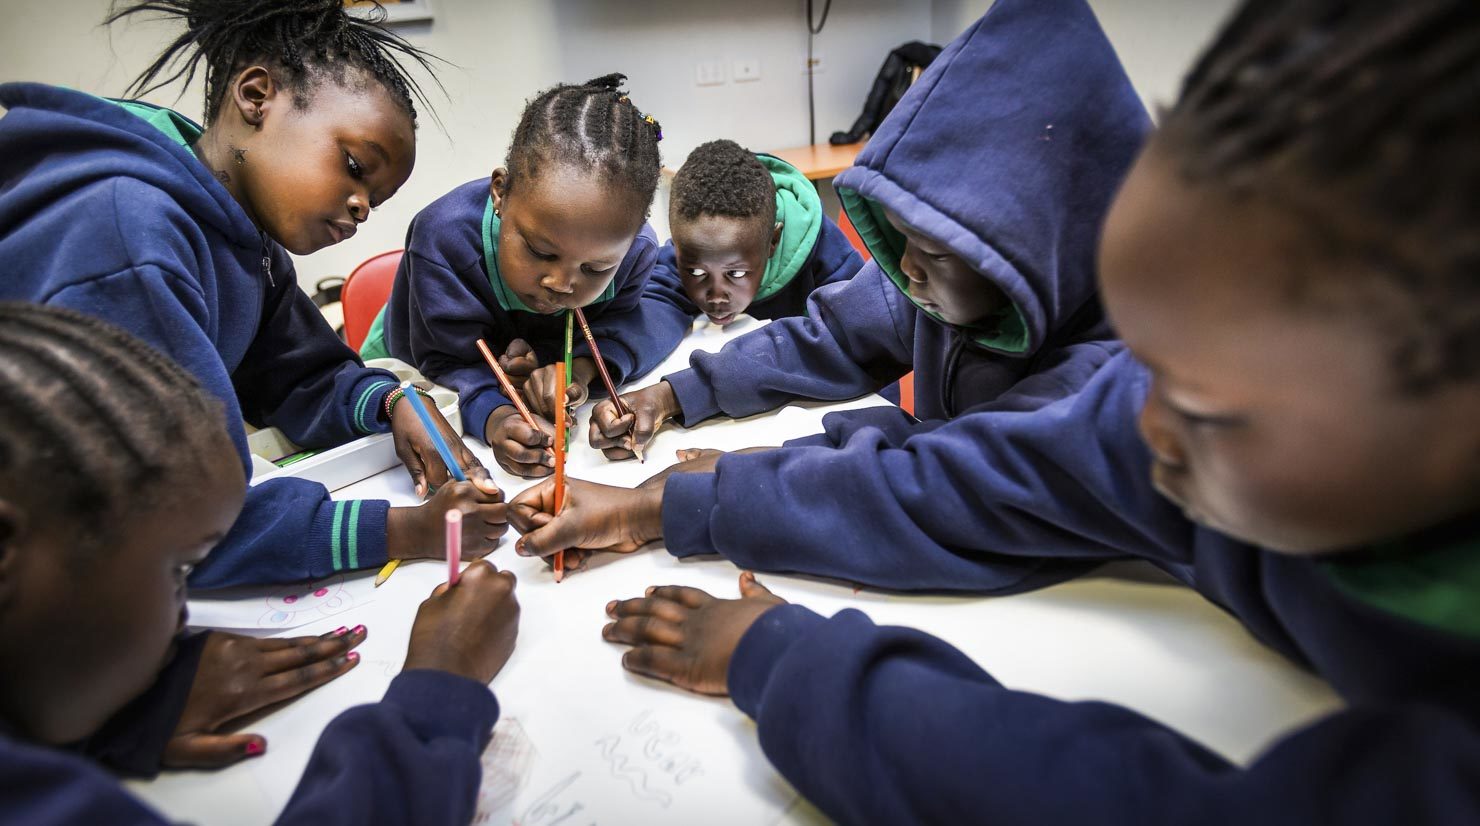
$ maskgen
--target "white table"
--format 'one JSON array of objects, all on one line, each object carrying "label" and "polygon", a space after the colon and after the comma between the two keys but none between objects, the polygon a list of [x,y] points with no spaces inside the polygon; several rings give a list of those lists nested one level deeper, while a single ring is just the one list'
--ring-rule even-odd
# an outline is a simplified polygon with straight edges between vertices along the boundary
[{"label": "white table", "polygon": [[[555,585],[543,562],[514,555],[511,530],[489,559],[517,574],[522,616],[518,648],[493,685],[504,714],[488,752],[477,823],[777,823],[820,819],[771,768],[757,746],[753,725],[727,701],[694,696],[621,670],[620,649],[600,639],[606,601],[639,595],[650,584],[685,584],[734,597],[738,569],[720,558],[679,561],[659,548],[601,561]],[[765,574],[762,581],[780,596],[828,615],[848,606],[863,609],[878,622],[918,627],[952,642],[1007,685],[1067,700],[1098,699],[1126,705],[1180,730],[1235,761],[1247,761],[1281,734],[1339,706],[1329,687],[1261,646],[1227,615],[1189,590],[1135,577],[1101,575],[1010,598],[917,597],[856,591],[847,584]],[[384,587],[371,589],[372,571],[331,581],[317,598],[302,590],[292,606],[278,600],[289,588],[258,592],[264,622],[313,620],[282,635],[313,634],[363,622],[369,629],[360,666],[334,682],[252,724],[269,742],[267,755],[221,772],[175,772],[130,788],[171,817],[206,824],[267,824],[288,799],[322,728],[346,707],[377,700],[401,665],[416,606],[445,575],[444,562],[404,564]],[[585,443],[585,408],[568,466],[572,476],[630,487],[673,461],[675,448],[697,446],[736,449],[820,431],[820,418],[827,411],[885,403],[875,397],[837,405],[794,405],[772,414],[659,432],[645,462],[608,463]],[[401,506],[416,503],[408,476],[399,467],[336,492],[336,498],[383,498]],[[760,323],[745,320],[725,331],[702,324],[647,382],[682,366],[693,349],[713,349]],[[502,474],[483,445],[473,447],[510,496],[532,483]]]}]

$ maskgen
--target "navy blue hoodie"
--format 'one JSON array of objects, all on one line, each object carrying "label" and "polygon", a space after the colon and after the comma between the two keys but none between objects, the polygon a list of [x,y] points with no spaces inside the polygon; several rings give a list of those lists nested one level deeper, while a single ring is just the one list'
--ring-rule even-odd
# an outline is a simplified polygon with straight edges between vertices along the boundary
[{"label": "navy blue hoodie", "polygon": [[[690,370],[668,377],[688,425],[720,413],[739,418],[776,407],[794,398],[842,400],[878,390],[913,369],[916,413],[922,420],[950,418],[1016,389],[1022,407],[1059,397],[1075,389],[1118,348],[1096,299],[1095,260],[1099,224],[1151,127],[1148,117],[1107,39],[1085,3],[1052,0],[1033,12],[996,15],[991,24],[974,26],[950,44],[905,95],[861,152],[855,166],[838,175],[834,184],[873,258],[850,282],[813,292],[806,316],[782,321],[735,340],[716,354],[695,353]],[[1013,306],[999,317],[969,329],[947,325],[910,302],[898,267],[904,239],[882,219],[884,207],[961,258],[1009,298]],[[1015,388],[1031,376],[1032,387]]]},{"label": "navy blue hoodie", "polygon": [[[822,203],[813,183],[787,162],[764,153],[756,156],[770,172],[777,189],[777,220],[783,222],[783,238],[771,258],[756,297],[744,312],[758,319],[776,319],[804,315],[808,298],[818,287],[851,279],[863,266],[863,260],[835,222],[822,213]],[[677,268],[675,246],[671,240],[662,247],[644,301],[657,302],[651,313],[652,323],[667,328],[674,345],[691,331],[693,320],[702,314],[682,287],[684,275]],[[806,231],[815,224],[815,234]],[[777,272],[771,284],[773,266]]]},{"label": "navy blue hoodie", "polygon": [[[179,362],[224,403],[226,421],[249,477],[250,461],[243,421],[279,428],[304,447],[328,447],[389,428],[379,413],[385,395],[397,385],[393,373],[367,369],[338,338],[299,286],[288,252],[260,232],[239,205],[184,143],[198,135],[200,128],[177,114],[140,104],[123,105],[75,91],[35,84],[0,85],[0,104],[9,110],[0,123],[0,298],[67,306],[117,324]],[[331,501],[323,485],[296,479],[273,479],[251,488],[235,526],[190,579],[195,588],[300,580],[385,563],[385,501]]]},{"label": "navy blue hoodie", "polygon": [[[997,824],[1452,824],[1480,822],[1480,533],[1474,523],[1401,558],[1359,550],[1325,559],[1277,554],[1195,525],[1151,487],[1149,456],[1135,425],[1148,388],[1147,372],[1126,353],[1100,370],[1079,393],[1033,412],[994,412],[964,417],[909,441],[908,451],[881,446],[878,431],[857,430],[840,450],[826,449],[836,463],[830,472],[783,473],[779,488],[754,484],[740,460],[810,469],[805,448],[723,459],[717,477],[720,508],[710,517],[714,537],[743,532],[747,552],[733,556],[742,567],[822,573],[886,585],[1005,593],[1033,586],[1043,564],[1128,557],[1148,559],[1238,618],[1259,639],[1327,680],[1351,707],[1284,736],[1246,767],[1236,766],[1181,734],[1126,708],[1099,702],[1064,702],[1004,687],[959,651],[917,630],[876,626],[852,609],[825,619],[797,605],[769,610],[743,637],[729,668],[728,687],[737,705],[757,720],[762,748],[786,778],[830,816],[844,823],[991,822]],[[858,520],[858,501],[878,501],[882,489],[898,505],[875,520]],[[755,516],[782,506],[809,517],[780,526]]]},{"label": "navy blue hoodie", "polygon": [[[493,214],[488,177],[461,185],[419,212],[408,230],[407,245],[382,322],[384,344],[390,354],[417,367],[426,377],[457,390],[465,431],[484,439],[488,416],[499,406],[511,404],[475,345],[481,337],[496,354],[501,353],[514,338],[522,338],[533,348],[542,366],[564,358],[565,314],[542,315],[524,308],[497,273],[498,218]],[[673,348],[648,322],[641,298],[656,259],[658,244],[652,228],[645,223],[619,265],[607,291],[583,311],[614,381],[618,385],[655,367]],[[576,356],[590,356],[590,350],[579,330],[574,333]],[[589,389],[594,396],[605,391],[598,381]],[[369,353],[374,342],[368,339],[362,352]]]},{"label": "navy blue hoodie", "polygon": [[[438,671],[414,670],[396,676],[381,702],[348,709],[330,722],[320,737],[295,791],[276,822],[287,824],[467,824],[473,818],[482,771],[479,759],[499,715],[498,705],[488,687],[470,679]],[[70,824],[165,824],[167,819],[125,791],[114,777],[79,753],[28,742],[0,723],[0,821],[31,826]],[[102,732],[81,751],[112,768],[149,776],[158,771],[158,757],[178,718],[178,708],[159,715],[149,703],[158,686],[124,711],[136,718],[116,732]],[[155,746],[141,762],[138,745],[126,735],[136,733]],[[182,703],[190,680],[173,678],[174,694]],[[193,665],[179,676],[193,679]],[[153,725],[136,725],[142,718]]]}]

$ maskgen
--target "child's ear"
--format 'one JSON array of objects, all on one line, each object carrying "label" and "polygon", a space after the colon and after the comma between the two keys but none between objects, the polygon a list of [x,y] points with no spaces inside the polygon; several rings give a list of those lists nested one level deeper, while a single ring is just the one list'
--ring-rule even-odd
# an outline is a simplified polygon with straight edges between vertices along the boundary
[{"label": "child's ear", "polygon": [[0,498],[0,614],[13,598],[13,590],[16,586],[17,574],[19,564],[18,549],[25,530],[26,521],[24,512],[7,499]]},{"label": "child's ear", "polygon": [[770,245],[769,254],[774,254],[778,247],[781,239],[784,226],[784,222],[779,221],[774,224]]},{"label": "child's ear", "polygon": [[498,167],[492,172],[490,180],[490,197],[492,198],[495,214],[501,216],[505,194],[507,190],[509,178],[508,170],[503,167]]},{"label": "child's ear", "polygon": [[279,88],[269,70],[262,66],[251,66],[239,73],[231,85],[229,93],[231,108],[238,113],[243,121],[254,129],[260,129],[267,111],[275,102]]}]

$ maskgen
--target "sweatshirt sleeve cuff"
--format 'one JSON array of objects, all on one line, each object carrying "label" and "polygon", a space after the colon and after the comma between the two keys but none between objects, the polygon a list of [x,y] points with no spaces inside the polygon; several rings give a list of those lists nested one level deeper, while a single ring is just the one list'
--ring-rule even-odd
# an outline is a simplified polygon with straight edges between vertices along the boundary
[{"label": "sweatshirt sleeve cuff", "polygon": [[389,559],[386,543],[386,522],[390,504],[383,500],[326,500],[321,507],[308,543],[307,552],[316,555],[307,566],[314,577],[349,570],[355,570],[382,565]]},{"label": "sweatshirt sleeve cuff", "polygon": [[677,419],[682,426],[689,427],[717,415],[721,412],[715,392],[694,369],[690,368],[663,377],[664,381],[668,382],[672,388],[681,410]]},{"label": "sweatshirt sleeve cuff", "polygon": [[[599,338],[598,345],[613,382],[618,388],[631,377],[636,366],[637,361],[634,355],[620,342]],[[572,350],[573,357],[583,357],[596,359],[587,341],[581,340]],[[593,398],[606,396],[606,389],[598,374],[593,380],[588,390]]]},{"label": "sweatshirt sleeve cuff", "polygon": [[117,713],[81,747],[83,753],[121,774],[150,778],[159,772],[165,749],[177,728],[196,676],[208,633],[199,633],[176,638],[176,652],[148,690]]},{"label": "sweatshirt sleeve cuff", "polygon": [[429,669],[412,669],[401,673],[393,679],[384,697],[385,702],[400,709],[407,723],[426,739],[446,737],[476,743],[479,751],[486,747],[500,712],[497,700],[488,686],[466,677]]},{"label": "sweatshirt sleeve cuff", "polygon": [[364,435],[389,431],[390,425],[383,413],[386,396],[398,387],[394,374],[381,370],[368,370],[365,378],[361,379],[352,396],[351,422],[356,431]]},{"label": "sweatshirt sleeve cuff", "polygon": [[789,604],[777,606],[763,613],[743,635],[730,661],[727,676],[728,690],[735,705],[753,719],[758,719],[762,711],[761,705],[767,685],[778,663],[790,647],[810,630],[825,622],[824,618],[802,606]]},{"label": "sweatshirt sleeve cuff", "polygon": [[664,543],[671,555],[681,558],[697,555],[718,553],[709,530],[709,517],[718,500],[718,481],[715,473],[674,473],[667,478],[664,487],[661,513]]},{"label": "sweatshirt sleeve cuff", "polygon": [[460,399],[460,407],[464,434],[470,433],[482,443],[487,444],[486,436],[488,420],[492,413],[501,406],[512,405],[512,401],[507,398],[500,390],[486,389],[473,395],[464,394]]}]

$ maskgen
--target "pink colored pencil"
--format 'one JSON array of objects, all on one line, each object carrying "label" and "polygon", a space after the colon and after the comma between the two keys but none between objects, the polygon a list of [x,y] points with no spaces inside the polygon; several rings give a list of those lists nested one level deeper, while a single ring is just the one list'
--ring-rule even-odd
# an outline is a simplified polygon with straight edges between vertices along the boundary
[{"label": "pink colored pencil", "polygon": [[463,515],[461,511],[456,509],[450,509],[445,513],[446,527],[446,551],[448,571],[448,578],[447,583],[449,587],[456,585],[459,579],[460,571],[459,565],[462,534]]}]

